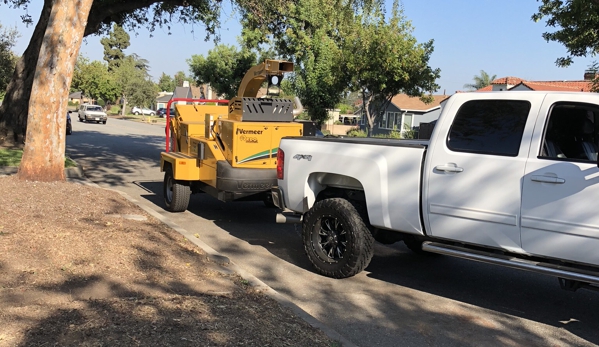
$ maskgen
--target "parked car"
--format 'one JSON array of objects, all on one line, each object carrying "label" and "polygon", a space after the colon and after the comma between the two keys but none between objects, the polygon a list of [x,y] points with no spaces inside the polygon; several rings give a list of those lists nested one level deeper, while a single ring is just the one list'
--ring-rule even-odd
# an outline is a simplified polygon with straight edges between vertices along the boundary
[{"label": "parked car", "polygon": [[136,106],[132,108],[131,112],[136,115],[140,115],[140,114],[153,116],[157,113],[153,110],[146,108],[141,108]]},{"label": "parked car", "polygon": [[[165,108],[160,108],[156,111],[156,115],[162,117],[166,117],[166,113],[167,109]],[[172,116],[176,113],[175,112],[174,108],[171,108],[170,111],[170,116]]]},{"label": "parked car", "polygon": [[67,111],[66,132],[66,135],[71,135],[72,133],[72,125],[71,120],[70,113],[71,112]]},{"label": "parked car", "polygon": [[78,113],[78,118],[80,122],[89,121],[94,121],[98,123],[103,122],[101,123],[106,124],[107,119],[107,115],[103,110],[101,106],[97,105],[86,104],[82,104],[79,108]]}]

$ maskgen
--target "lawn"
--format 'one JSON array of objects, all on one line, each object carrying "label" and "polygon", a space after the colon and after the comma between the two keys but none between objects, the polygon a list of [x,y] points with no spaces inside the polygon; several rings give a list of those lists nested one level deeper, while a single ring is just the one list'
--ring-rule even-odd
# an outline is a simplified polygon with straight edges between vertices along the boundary
[{"label": "lawn", "polygon": [[[0,166],[7,166],[16,167],[20,165],[21,159],[23,154],[23,150],[0,149]],[[75,167],[78,165],[71,159],[67,157],[65,159],[65,168]]]}]

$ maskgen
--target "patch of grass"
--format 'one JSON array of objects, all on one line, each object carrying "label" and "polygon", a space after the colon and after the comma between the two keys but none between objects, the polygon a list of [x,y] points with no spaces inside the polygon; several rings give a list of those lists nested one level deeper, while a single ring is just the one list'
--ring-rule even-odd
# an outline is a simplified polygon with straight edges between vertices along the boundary
[{"label": "patch of grass", "polygon": [[24,151],[20,150],[0,149],[0,166],[17,166],[20,164],[23,153],[23,152]]},{"label": "patch of grass", "polygon": [[[19,166],[23,155],[23,150],[4,149],[0,149],[0,166],[17,167]],[[65,159],[65,168],[76,167],[78,163],[67,157]]]},{"label": "patch of grass", "polygon": [[70,158],[69,157],[65,157],[65,168],[69,168],[76,167],[77,165],[77,163]]}]

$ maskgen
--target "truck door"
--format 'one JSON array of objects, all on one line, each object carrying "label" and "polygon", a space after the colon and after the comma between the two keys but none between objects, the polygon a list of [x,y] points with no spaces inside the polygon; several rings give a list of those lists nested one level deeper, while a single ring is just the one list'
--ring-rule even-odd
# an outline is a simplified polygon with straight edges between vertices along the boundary
[{"label": "truck door", "polygon": [[522,252],[520,238],[520,223],[521,183],[529,150],[531,138],[537,113],[543,98],[543,94],[532,94],[516,100],[513,93],[506,92],[462,97],[458,95],[447,111],[455,113],[455,118],[443,117],[435,130],[426,166],[424,199],[425,223],[428,218],[428,232],[434,236],[474,244],[507,249],[516,252]]},{"label": "truck door", "polygon": [[599,210],[595,204],[599,195],[599,170],[596,164],[599,117],[599,97],[593,97],[582,95],[568,95],[568,102],[560,101],[559,95],[548,95],[540,114],[549,114],[549,117],[539,117],[535,132],[523,182],[522,211],[522,248],[532,254],[592,264],[599,265]]}]

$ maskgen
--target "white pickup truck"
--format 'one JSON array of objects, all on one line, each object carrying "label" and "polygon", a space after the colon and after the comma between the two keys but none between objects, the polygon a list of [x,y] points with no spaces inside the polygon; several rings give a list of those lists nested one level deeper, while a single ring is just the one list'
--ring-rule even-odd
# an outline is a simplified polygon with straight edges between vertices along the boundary
[{"label": "white pickup truck", "polygon": [[599,138],[599,93],[532,92],[505,92],[460,93],[450,97],[443,108],[430,140],[393,140],[389,139],[292,137],[282,139],[278,153],[278,185],[272,189],[274,203],[284,211],[277,215],[277,223],[301,222],[304,246],[310,260],[320,274],[336,278],[353,276],[367,267],[373,255],[373,240],[389,243],[403,241],[412,250],[438,253],[552,275],[558,278],[563,289],[574,290],[580,288],[599,289],[599,206],[593,205],[599,197],[599,169],[597,163],[597,142]]}]

